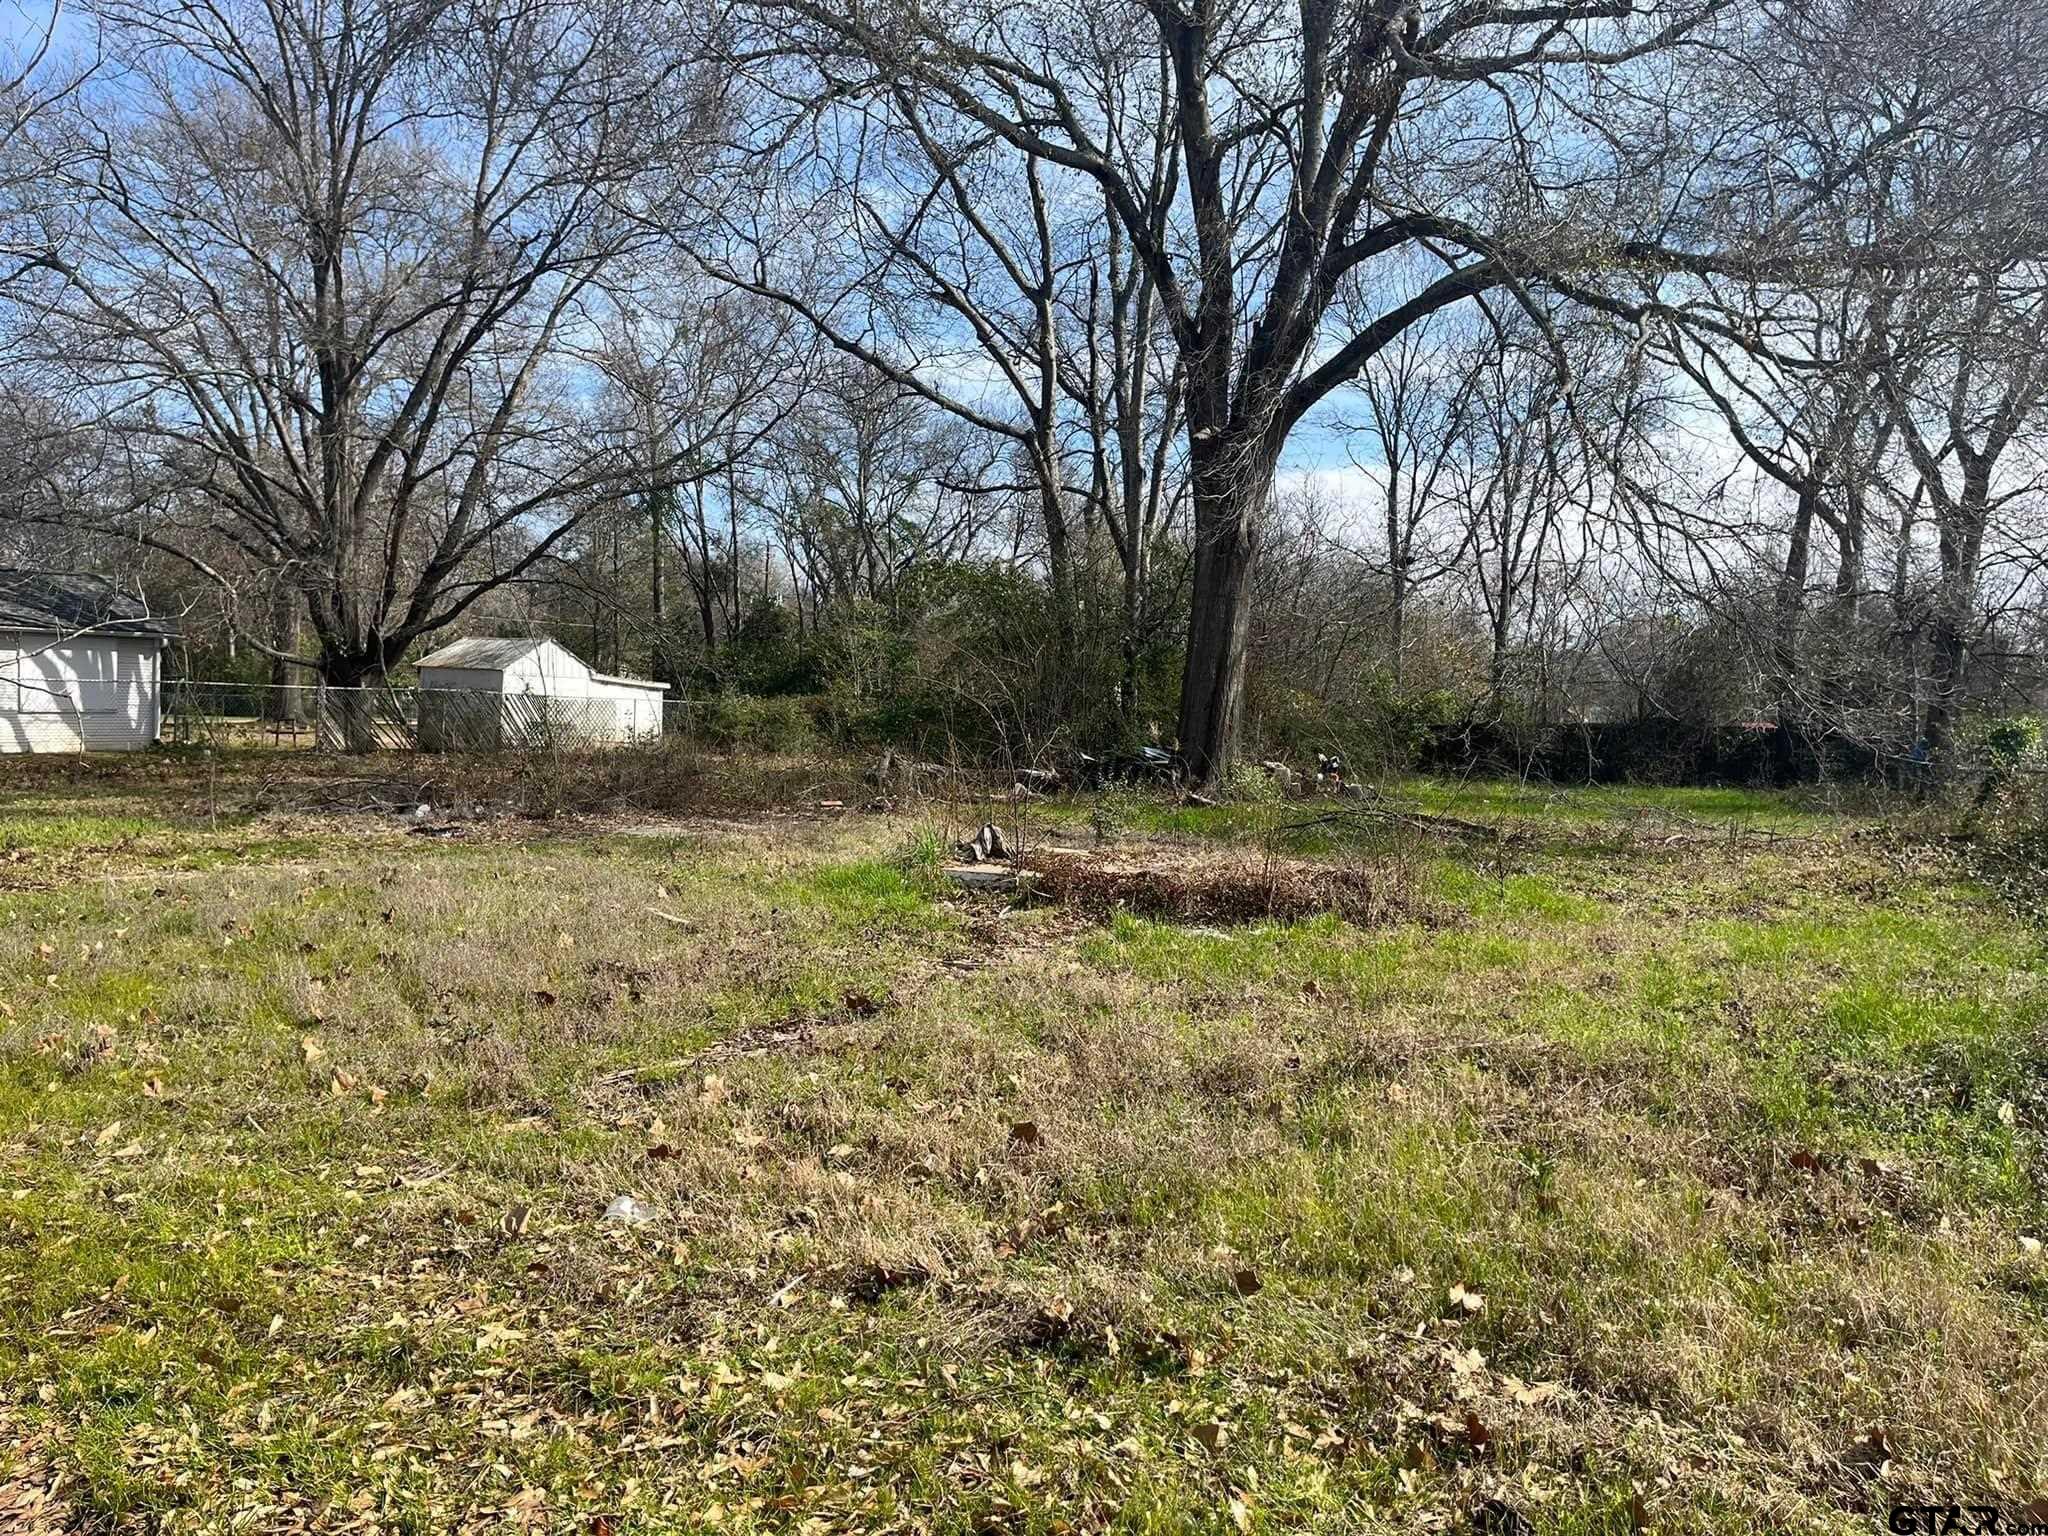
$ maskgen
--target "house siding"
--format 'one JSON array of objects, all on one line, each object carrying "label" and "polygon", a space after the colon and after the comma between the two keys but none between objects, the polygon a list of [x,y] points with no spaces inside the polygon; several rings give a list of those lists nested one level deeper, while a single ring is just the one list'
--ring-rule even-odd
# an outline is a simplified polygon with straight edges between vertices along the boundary
[{"label": "house siding", "polygon": [[55,632],[0,631],[0,754],[135,750],[155,742],[160,728],[160,642],[154,637],[87,636],[69,639]]}]

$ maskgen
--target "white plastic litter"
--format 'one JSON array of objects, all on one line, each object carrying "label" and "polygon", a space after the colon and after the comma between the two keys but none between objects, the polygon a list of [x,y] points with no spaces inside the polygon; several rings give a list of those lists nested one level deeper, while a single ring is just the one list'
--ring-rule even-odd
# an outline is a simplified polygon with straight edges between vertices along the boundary
[{"label": "white plastic litter", "polygon": [[602,1217],[603,1222],[637,1225],[654,1220],[656,1213],[653,1207],[629,1194],[621,1194],[610,1201]]}]

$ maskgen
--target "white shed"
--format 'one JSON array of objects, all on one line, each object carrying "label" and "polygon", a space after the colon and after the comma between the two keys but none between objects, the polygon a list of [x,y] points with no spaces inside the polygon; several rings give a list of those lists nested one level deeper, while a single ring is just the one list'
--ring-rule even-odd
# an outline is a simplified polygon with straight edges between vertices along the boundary
[{"label": "white shed", "polygon": [[169,626],[149,616],[146,606],[100,578],[0,568],[0,754],[140,749],[157,741],[162,721],[162,654],[171,636]]},{"label": "white shed", "polygon": [[550,638],[500,639],[477,637],[454,642],[420,659],[420,746],[426,750],[473,750],[512,746],[619,743],[657,739],[662,734],[664,683],[598,674]]}]

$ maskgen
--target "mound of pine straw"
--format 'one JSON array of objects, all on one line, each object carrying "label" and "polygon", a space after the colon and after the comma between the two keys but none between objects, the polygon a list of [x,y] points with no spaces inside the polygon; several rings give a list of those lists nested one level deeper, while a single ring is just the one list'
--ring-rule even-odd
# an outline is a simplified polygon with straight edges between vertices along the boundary
[{"label": "mound of pine straw", "polygon": [[1157,850],[1155,858],[1142,862],[1128,855],[1033,851],[1021,860],[1037,893],[1087,913],[1106,914],[1119,909],[1180,922],[1235,923],[1298,919],[1331,913],[1363,927],[1392,922],[1409,908],[1410,882],[1406,866],[1393,861],[1336,866],[1281,859],[1177,857],[1171,850]]}]

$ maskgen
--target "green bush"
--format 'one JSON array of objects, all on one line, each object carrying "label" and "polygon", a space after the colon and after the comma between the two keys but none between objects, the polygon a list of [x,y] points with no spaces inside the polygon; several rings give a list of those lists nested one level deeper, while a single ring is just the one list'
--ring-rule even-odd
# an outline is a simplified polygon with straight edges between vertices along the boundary
[{"label": "green bush", "polygon": [[1371,670],[1354,681],[1350,699],[1341,706],[1302,689],[1284,688],[1260,692],[1255,719],[1257,751],[1246,755],[1277,758],[1302,768],[1312,764],[1316,753],[1344,753],[1354,773],[1402,772],[1413,768],[1436,730],[1461,720],[1466,708],[1451,689],[1408,689],[1396,686],[1389,674]]},{"label": "green bush", "polygon": [[2037,716],[2012,716],[1993,721],[1985,732],[1985,748],[1993,767],[2001,769],[2013,768],[2040,751],[2043,735],[2042,722]]},{"label": "green bush", "polygon": [[819,740],[810,700],[794,696],[759,697],[734,693],[715,695],[693,703],[692,732],[709,744],[723,748],[746,748],[775,753],[799,753],[815,749]]},{"label": "green bush", "polygon": [[1227,791],[1231,800],[1254,804],[1276,804],[1286,798],[1281,778],[1254,763],[1239,762],[1232,765],[1228,778]]}]

